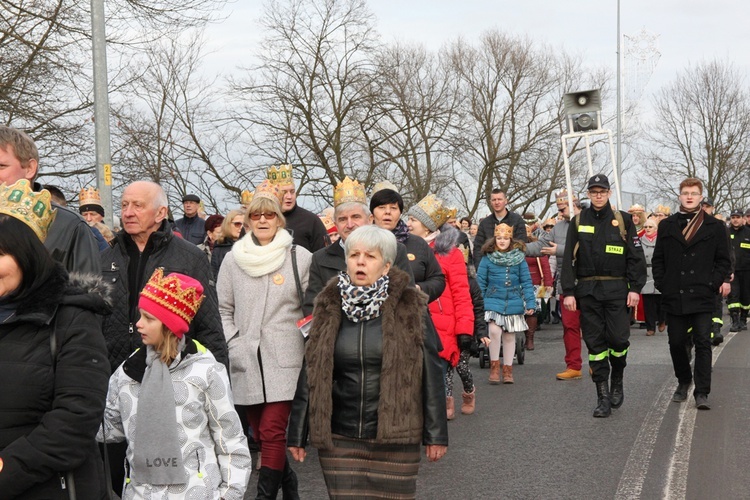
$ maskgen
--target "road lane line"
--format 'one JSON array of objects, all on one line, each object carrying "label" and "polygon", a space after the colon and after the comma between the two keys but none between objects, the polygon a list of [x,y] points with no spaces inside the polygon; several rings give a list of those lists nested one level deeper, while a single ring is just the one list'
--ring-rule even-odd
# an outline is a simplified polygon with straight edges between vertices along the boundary
[{"label": "road lane line", "polygon": [[[696,416],[698,411],[690,398],[684,403],[680,413],[678,427],[675,439],[675,444],[670,455],[669,466],[662,498],[669,500],[686,498],[687,485],[691,448]],[[729,333],[725,338],[724,343],[714,349],[712,355],[712,368],[725,347],[736,333]]]},{"label": "road lane line", "polygon": [[615,495],[615,499],[637,499],[641,497],[642,488],[662,422],[670,400],[674,384],[671,379],[663,384],[653,405],[646,415],[640,430],[628,458]]}]

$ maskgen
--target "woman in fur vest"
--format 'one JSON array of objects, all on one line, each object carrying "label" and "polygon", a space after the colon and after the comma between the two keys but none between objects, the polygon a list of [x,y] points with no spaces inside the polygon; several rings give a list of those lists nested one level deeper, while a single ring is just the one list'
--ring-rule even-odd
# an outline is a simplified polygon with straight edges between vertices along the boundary
[{"label": "woman in fur vest", "polygon": [[286,427],[304,355],[304,340],[295,323],[303,318],[300,295],[307,288],[311,254],[306,249],[292,244],[292,236],[285,229],[285,220],[280,207],[277,188],[266,181],[258,187],[245,215],[245,224],[250,231],[235,243],[220,267],[217,284],[219,308],[230,357],[230,377],[234,399],[239,411],[244,411],[254,434],[254,441],[260,445],[261,456],[256,499],[276,498],[281,484],[284,498],[298,498],[296,475],[288,464],[286,454]]},{"label": "woman in fur vest", "polygon": [[425,444],[428,461],[437,461],[446,453],[448,441],[443,372],[434,342],[426,341],[424,320],[427,296],[409,285],[409,275],[393,266],[397,250],[396,237],[390,232],[373,225],[357,228],[345,241],[347,270],[331,280],[316,299],[312,326],[305,354],[306,368],[301,372],[289,425],[288,442],[290,453],[298,461],[304,461],[308,429],[311,444],[319,449],[319,458],[330,497],[405,498],[415,498],[417,476],[420,460],[420,443]]},{"label": "woman in fur vest", "polygon": [[64,268],[52,258],[42,243],[56,215],[51,209],[49,191],[32,192],[28,181],[22,180],[11,186],[0,185],[0,379],[4,384],[0,396],[0,498],[45,499],[72,498],[71,492],[76,490],[78,498],[93,499],[109,498],[105,488],[102,461],[94,438],[102,418],[110,369],[102,329],[102,315],[110,311],[99,276],[79,276],[70,278]]},{"label": "woman in fur vest", "polygon": [[[461,412],[465,414],[473,414],[475,409],[475,388],[469,364],[474,328],[474,314],[468,279],[467,270],[463,252],[457,248],[458,230],[445,223],[451,213],[434,194],[430,194],[408,211],[408,227],[411,234],[423,238],[432,249],[445,277],[446,286],[439,298],[429,304],[430,314],[440,337],[443,349],[439,354],[446,366],[446,404],[448,421],[455,417],[455,406],[453,394],[453,368],[458,372],[463,388]],[[489,338],[481,341],[489,344]]]}]

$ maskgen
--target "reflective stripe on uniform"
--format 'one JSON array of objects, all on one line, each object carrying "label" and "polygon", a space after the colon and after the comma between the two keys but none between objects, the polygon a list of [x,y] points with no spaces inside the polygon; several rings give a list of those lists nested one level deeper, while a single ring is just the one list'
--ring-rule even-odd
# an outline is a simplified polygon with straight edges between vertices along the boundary
[{"label": "reflective stripe on uniform", "polygon": [[618,357],[616,358],[622,357],[626,355],[628,351],[628,347],[624,350],[619,352],[615,351],[612,349],[609,350],[609,353],[614,357]]},{"label": "reflective stripe on uniform", "polygon": [[728,303],[727,306],[728,309],[742,308],[742,305],[738,302],[734,303]]},{"label": "reflective stripe on uniform", "polygon": [[715,317],[711,319],[713,323],[723,325],[723,319],[721,318]]},{"label": "reflective stripe on uniform", "polygon": [[598,354],[589,354],[589,361],[601,361],[609,357],[609,350],[607,350],[603,352]]},{"label": "reflective stripe on uniform", "polygon": [[578,232],[585,233],[594,234],[595,232],[595,228],[594,226],[586,225],[579,225],[578,228]]}]

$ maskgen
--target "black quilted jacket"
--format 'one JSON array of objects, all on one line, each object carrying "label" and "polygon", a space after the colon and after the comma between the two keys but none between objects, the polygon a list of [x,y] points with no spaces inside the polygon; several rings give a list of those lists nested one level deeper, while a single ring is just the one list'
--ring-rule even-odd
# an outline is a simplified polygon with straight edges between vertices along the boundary
[{"label": "black quilted jacket", "polygon": [[[163,267],[166,274],[176,272],[188,275],[198,280],[204,287],[205,298],[190,327],[189,335],[209,349],[217,360],[228,367],[228,353],[218,308],[218,303],[215,288],[209,285],[211,278],[210,265],[203,252],[194,245],[175,236],[166,224],[162,224],[161,228],[150,236],[155,248],[148,258],[139,288],[140,291],[156,268]],[[137,348],[141,346],[141,338],[134,326],[139,317],[137,304],[129,304],[128,269],[129,259],[124,238],[131,238],[126,233],[121,232],[116,235],[113,247],[101,253],[102,274],[107,282],[113,286],[112,296],[113,312],[104,322],[104,335],[108,350],[112,373]]]}]

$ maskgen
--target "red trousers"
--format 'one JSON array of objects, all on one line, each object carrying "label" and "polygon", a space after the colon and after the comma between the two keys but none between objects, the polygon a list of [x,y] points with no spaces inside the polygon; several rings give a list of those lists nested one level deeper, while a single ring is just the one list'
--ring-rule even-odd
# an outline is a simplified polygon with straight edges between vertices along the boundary
[{"label": "red trousers", "polygon": [[252,428],[255,441],[260,445],[261,457],[261,465],[279,471],[284,470],[286,458],[286,431],[291,408],[291,401],[282,401],[248,406],[246,411],[248,422]]},{"label": "red trousers", "polygon": [[580,310],[570,311],[565,308],[562,304],[564,300],[564,296],[560,296],[561,307],[560,308],[561,312],[563,329],[563,340],[566,352],[565,357],[565,361],[567,368],[580,371],[582,367],[581,346]]}]

